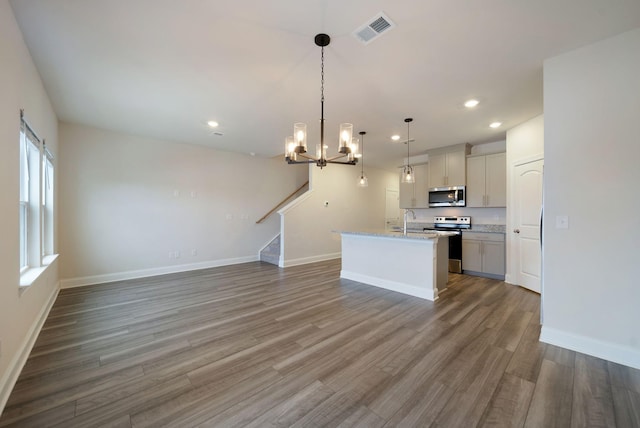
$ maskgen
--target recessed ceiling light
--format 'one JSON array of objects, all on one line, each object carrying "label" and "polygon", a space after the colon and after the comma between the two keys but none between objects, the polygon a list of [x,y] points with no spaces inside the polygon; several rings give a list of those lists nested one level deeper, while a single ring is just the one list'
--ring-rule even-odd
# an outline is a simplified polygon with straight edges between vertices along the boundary
[{"label": "recessed ceiling light", "polygon": [[395,135],[391,136],[391,139],[394,141],[398,141],[400,138],[400,136],[398,135]]},{"label": "recessed ceiling light", "polygon": [[496,128],[500,127],[503,124],[500,122],[494,122],[489,125],[490,127],[495,129]]},{"label": "recessed ceiling light", "polygon": [[212,128],[215,128],[219,126],[218,122],[212,120],[207,122],[207,125]]},{"label": "recessed ceiling light", "polygon": [[479,101],[475,99],[470,99],[464,103],[464,106],[468,108],[472,108],[478,105],[479,103]]}]

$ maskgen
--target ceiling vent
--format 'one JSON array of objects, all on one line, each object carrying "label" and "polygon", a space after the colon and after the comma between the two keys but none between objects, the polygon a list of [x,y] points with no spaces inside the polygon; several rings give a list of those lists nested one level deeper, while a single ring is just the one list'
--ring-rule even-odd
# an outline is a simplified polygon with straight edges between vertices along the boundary
[{"label": "ceiling vent", "polygon": [[355,31],[354,36],[364,44],[368,44],[372,41],[381,36],[385,32],[395,27],[396,26],[385,14],[381,12]]}]

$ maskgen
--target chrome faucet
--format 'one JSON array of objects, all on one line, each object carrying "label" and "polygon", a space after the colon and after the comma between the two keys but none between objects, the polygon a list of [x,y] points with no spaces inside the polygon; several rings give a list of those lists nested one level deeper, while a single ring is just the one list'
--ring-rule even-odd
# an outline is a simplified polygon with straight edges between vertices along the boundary
[{"label": "chrome faucet", "polygon": [[410,209],[406,209],[404,213],[403,230],[403,234],[406,235],[407,233],[407,220],[408,214],[409,212],[412,214],[414,221],[416,218],[416,216],[414,211]]}]

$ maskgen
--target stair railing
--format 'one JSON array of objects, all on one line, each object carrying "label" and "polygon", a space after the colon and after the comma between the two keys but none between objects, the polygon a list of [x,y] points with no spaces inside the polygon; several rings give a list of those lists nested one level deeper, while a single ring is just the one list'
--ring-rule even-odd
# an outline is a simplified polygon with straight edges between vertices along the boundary
[{"label": "stair railing", "polygon": [[263,222],[272,214],[288,202],[288,201],[309,184],[309,181],[307,181],[303,184],[293,192],[281,201],[273,208],[263,216],[263,217],[256,221],[256,224],[259,224]]}]

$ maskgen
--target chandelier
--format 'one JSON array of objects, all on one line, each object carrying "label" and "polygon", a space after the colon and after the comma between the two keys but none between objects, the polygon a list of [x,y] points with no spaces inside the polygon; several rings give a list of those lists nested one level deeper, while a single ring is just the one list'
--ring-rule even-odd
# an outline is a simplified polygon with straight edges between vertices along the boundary
[{"label": "chandelier", "polygon": [[316,145],[316,156],[312,156],[307,153],[307,127],[305,123],[294,123],[294,136],[287,137],[285,143],[285,159],[289,164],[310,163],[315,163],[318,167],[322,168],[331,163],[354,165],[358,162],[358,140],[353,138],[353,125],[350,123],[344,123],[340,124],[339,135],[338,154],[331,157],[327,157],[327,146],[324,142],[324,47],[329,45],[330,41],[330,37],[326,34],[316,34],[314,41],[316,45],[321,47],[321,108],[320,131],[320,143]]}]

